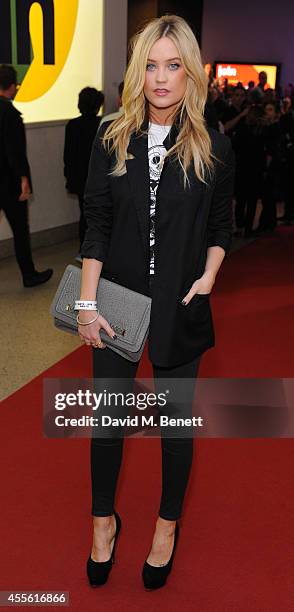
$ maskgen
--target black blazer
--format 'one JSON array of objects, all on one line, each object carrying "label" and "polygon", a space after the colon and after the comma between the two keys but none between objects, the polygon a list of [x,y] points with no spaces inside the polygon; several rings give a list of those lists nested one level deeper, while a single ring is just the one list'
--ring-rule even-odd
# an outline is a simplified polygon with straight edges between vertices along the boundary
[{"label": "black blazer", "polygon": [[72,193],[79,194],[83,194],[87,177],[89,163],[93,142],[97,132],[101,119],[95,115],[82,115],[67,122],[65,132],[64,155],[64,175],[66,178],[66,188]]},{"label": "black blazer", "polygon": [[0,209],[7,204],[7,199],[18,199],[21,192],[21,176],[27,176],[29,180],[31,188],[32,189],[30,169],[26,153],[26,139],[25,130],[21,114],[6,97],[0,96]]},{"label": "black blazer", "polygon": [[[190,189],[184,190],[181,168],[175,159],[166,157],[157,192],[155,224],[155,272],[149,336],[149,357],[155,365],[172,367],[191,360],[215,344],[215,337],[209,295],[195,295],[187,306],[182,306],[181,301],[195,280],[203,274],[205,266],[208,247],[219,245],[227,252],[230,246],[232,233],[232,198],[234,178],[234,155],[229,138],[209,128],[213,153],[217,156],[213,176],[206,185],[197,179],[193,168],[189,169]],[[109,177],[108,173],[115,163],[115,154],[109,155],[101,144],[101,139],[109,121],[101,126],[93,145],[85,194],[85,214],[88,226],[82,250],[82,257],[94,258],[103,262],[102,276],[144,294],[149,295],[149,186],[148,137],[136,134],[131,135],[128,151],[134,157],[126,161],[126,173],[119,177]],[[168,150],[175,141],[180,128],[174,123],[164,143]],[[143,127],[149,125],[146,117]]]}]

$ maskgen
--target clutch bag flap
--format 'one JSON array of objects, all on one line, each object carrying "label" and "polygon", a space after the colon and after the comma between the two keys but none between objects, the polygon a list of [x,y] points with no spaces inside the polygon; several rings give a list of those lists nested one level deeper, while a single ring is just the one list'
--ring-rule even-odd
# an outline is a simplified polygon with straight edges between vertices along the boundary
[{"label": "clutch bag flap", "polygon": [[[152,301],[150,297],[136,292],[104,278],[100,277],[97,290],[97,306],[102,316],[106,319],[117,335],[117,340],[112,340],[102,328],[100,334],[102,340],[107,344],[111,343],[112,347],[126,351],[138,352],[146,338],[150,320],[151,305]],[[77,333],[77,324],[76,319],[77,313],[74,309],[75,301],[80,299],[81,269],[76,266],[68,265],[65,270],[50,308],[56,327],[72,333]]]}]

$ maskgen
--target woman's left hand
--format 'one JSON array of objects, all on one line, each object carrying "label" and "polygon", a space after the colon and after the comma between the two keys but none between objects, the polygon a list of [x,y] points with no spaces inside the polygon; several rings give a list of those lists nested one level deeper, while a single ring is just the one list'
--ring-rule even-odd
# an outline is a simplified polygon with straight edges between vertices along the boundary
[{"label": "woman's left hand", "polygon": [[197,294],[210,294],[215,281],[215,277],[213,273],[207,270],[201,277],[194,282],[189,291],[183,299],[182,304],[184,301],[187,306],[191,299]]}]

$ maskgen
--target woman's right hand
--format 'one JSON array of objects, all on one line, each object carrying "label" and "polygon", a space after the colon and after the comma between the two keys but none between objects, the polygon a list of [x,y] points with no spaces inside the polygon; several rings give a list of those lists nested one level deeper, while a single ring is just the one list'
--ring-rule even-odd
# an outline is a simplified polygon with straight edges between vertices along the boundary
[{"label": "woman's right hand", "polygon": [[[103,316],[99,314],[98,318],[93,323],[86,325],[78,325],[78,333],[80,338],[86,345],[91,346],[91,345],[95,348],[99,348],[103,349],[106,348],[106,344],[101,341],[100,332],[100,328],[104,329],[107,334],[112,338],[117,338],[116,334],[107,321]],[[97,311],[81,310],[79,312],[79,320],[83,323],[87,323],[95,318]]]}]

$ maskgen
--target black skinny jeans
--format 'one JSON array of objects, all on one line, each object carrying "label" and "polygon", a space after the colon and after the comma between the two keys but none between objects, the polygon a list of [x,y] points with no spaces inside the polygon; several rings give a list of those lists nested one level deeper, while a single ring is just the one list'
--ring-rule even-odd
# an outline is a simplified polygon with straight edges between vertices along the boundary
[{"label": "black skinny jeans", "polygon": [[[159,509],[159,516],[167,520],[175,520],[181,517],[182,507],[191,469],[193,456],[193,437],[171,437],[173,428],[167,427],[161,437],[162,461],[162,491]],[[115,506],[115,493],[122,460],[124,437],[92,437],[91,442],[92,511],[93,516],[108,516],[113,514]],[[184,408],[180,406],[181,416],[187,417],[192,416],[192,404],[197,374],[201,356],[200,354],[191,362],[171,368],[161,367],[152,364],[156,393],[160,392],[160,379],[165,378],[175,379],[175,386],[177,393],[185,397]],[[129,387],[123,391],[131,391],[139,364],[128,361],[108,348],[104,349],[93,349],[93,356],[94,376],[96,380],[109,378],[116,379],[129,379]],[[168,414],[166,407],[161,414]],[[175,404],[173,404],[172,417],[174,413]]]}]

